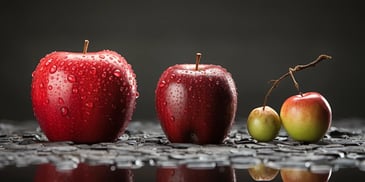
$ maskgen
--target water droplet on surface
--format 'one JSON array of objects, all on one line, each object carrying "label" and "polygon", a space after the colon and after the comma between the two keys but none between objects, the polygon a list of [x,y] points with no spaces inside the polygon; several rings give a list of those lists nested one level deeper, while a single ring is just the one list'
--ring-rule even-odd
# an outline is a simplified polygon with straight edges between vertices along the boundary
[{"label": "water droplet on surface", "polygon": [[163,101],[163,105],[166,106],[167,104],[166,100],[164,103]]},{"label": "water droplet on surface", "polygon": [[42,83],[40,83],[39,87],[42,88],[44,88],[44,84]]},{"label": "water droplet on surface", "polygon": [[175,121],[175,117],[173,116],[170,117],[171,121]]},{"label": "water droplet on surface", "polygon": [[163,82],[162,80],[159,86],[160,87],[164,87],[166,83],[163,79]]},{"label": "water droplet on surface", "polygon": [[74,75],[71,74],[67,76],[67,80],[72,83],[76,81],[76,79]]},{"label": "water droplet on surface", "polygon": [[72,93],[76,93],[74,94],[78,93],[78,89],[77,88],[73,88],[72,91]]},{"label": "water droplet on surface", "polygon": [[136,92],[135,94],[135,98],[138,99],[139,97],[139,92]]},{"label": "water droplet on surface", "polygon": [[69,111],[67,107],[62,107],[60,108],[61,114],[61,115],[66,116],[67,115]]},{"label": "water droplet on surface", "polygon": [[108,74],[104,71],[102,74],[102,76],[104,79],[107,75]]},{"label": "water droplet on surface", "polygon": [[52,74],[56,72],[57,71],[57,67],[58,66],[54,65],[50,68],[49,72]]},{"label": "water droplet on surface", "polygon": [[64,100],[62,98],[58,98],[58,103],[60,104],[64,104]]},{"label": "water droplet on surface", "polygon": [[188,89],[188,91],[192,91],[192,87],[191,85]]},{"label": "water droplet on surface", "polygon": [[45,104],[49,104],[49,99],[46,99]]},{"label": "water droplet on surface", "polygon": [[52,84],[51,86],[50,84],[48,87],[48,90],[52,90],[53,88]]},{"label": "water droplet on surface", "polygon": [[85,106],[89,108],[93,108],[94,106],[95,105],[91,102],[87,102],[86,101]]},{"label": "water droplet on surface", "polygon": [[104,59],[106,57],[103,55],[99,55],[100,60],[101,59]]},{"label": "water droplet on surface", "polygon": [[216,84],[217,85],[221,84],[220,83],[217,79]]},{"label": "water droplet on surface", "polygon": [[90,74],[95,75],[97,72],[95,67],[92,67],[90,71]]},{"label": "water droplet on surface", "polygon": [[121,77],[121,70],[117,69],[115,70],[114,70],[113,74],[115,75],[113,76],[119,77],[117,78]]}]

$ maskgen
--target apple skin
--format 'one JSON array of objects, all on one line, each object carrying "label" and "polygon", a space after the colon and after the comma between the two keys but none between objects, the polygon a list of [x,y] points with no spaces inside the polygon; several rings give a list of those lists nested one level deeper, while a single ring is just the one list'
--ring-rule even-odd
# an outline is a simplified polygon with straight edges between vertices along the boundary
[{"label": "apple skin", "polygon": [[279,170],[267,167],[263,164],[259,164],[253,167],[248,169],[249,174],[252,178],[253,180],[258,181],[271,181],[278,175],[279,171]]},{"label": "apple skin", "polygon": [[56,181],[79,182],[86,181],[91,182],[108,181],[115,182],[119,181],[126,182],[133,182],[133,172],[129,169],[119,169],[111,170],[111,166],[91,166],[84,163],[80,163],[77,168],[72,170],[58,171],[54,165],[50,164],[44,164],[37,166],[34,179],[35,182],[46,182],[53,181],[58,182]]},{"label": "apple skin", "polygon": [[285,168],[284,168],[280,170],[280,174],[283,181],[284,182],[327,182],[330,178],[332,170],[325,173],[314,173],[306,169]]},{"label": "apple skin", "polygon": [[331,124],[332,120],[332,113],[331,108],[329,104],[325,98],[320,94],[316,92],[308,92],[303,94],[296,95],[289,98],[284,102],[281,108],[280,114],[283,125],[289,136],[296,141],[313,143],[311,142],[317,142],[322,139],[325,134],[329,128]]},{"label": "apple skin", "polygon": [[157,182],[201,182],[205,181],[214,182],[234,182],[236,181],[235,172],[233,168],[229,166],[226,166],[216,167],[212,169],[192,169],[188,168],[185,166],[177,166],[179,167],[171,168],[157,168],[156,181]]},{"label": "apple skin", "polygon": [[229,131],[234,121],[237,104],[237,96],[236,87],[231,75],[227,70],[218,65],[200,64],[199,70],[195,70],[195,64],[179,64],[168,68],[164,71],[159,80],[155,92],[155,99],[157,114],[161,124],[162,128],[170,142],[177,143],[194,143],[199,144],[218,143],[222,143]]},{"label": "apple skin", "polygon": [[135,108],[136,100],[138,96],[136,79],[132,68],[122,56],[114,51],[104,50],[104,51],[84,53],[60,52],[53,52],[42,58],[32,74],[31,96],[34,113],[42,130],[50,141],[72,141],[76,143],[91,143],[115,141],[123,132],[131,118]]},{"label": "apple skin", "polygon": [[249,115],[247,121],[247,129],[249,133],[252,137],[258,141],[267,142],[273,140],[277,135],[278,134],[281,127],[281,121],[280,117],[275,110],[268,106],[265,106],[264,110],[263,107],[258,107],[252,110]]}]

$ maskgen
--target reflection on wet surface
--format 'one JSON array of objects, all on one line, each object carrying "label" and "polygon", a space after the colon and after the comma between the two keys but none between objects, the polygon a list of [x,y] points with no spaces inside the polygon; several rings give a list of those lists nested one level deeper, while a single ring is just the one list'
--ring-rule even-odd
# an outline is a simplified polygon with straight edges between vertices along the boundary
[{"label": "reflection on wet surface", "polygon": [[350,181],[364,181],[365,177],[365,172],[352,168],[339,169],[335,171],[331,171],[312,172],[307,169],[299,168],[271,169],[274,171],[256,170],[254,174],[247,169],[236,169],[231,166],[222,166],[206,169],[202,168],[196,169],[187,168],[187,166],[169,167],[144,166],[137,169],[119,169],[112,165],[99,165],[95,166],[82,163],[76,168],[69,170],[59,170],[51,164],[43,164],[36,166],[30,166],[17,168],[13,166],[6,167],[0,170],[0,177],[1,181],[34,181],[38,182],[49,181],[55,181],[59,182],[68,181],[73,181],[77,182],[86,181],[95,182],[99,181],[140,182],[148,181],[165,182],[187,182],[218,181],[222,182],[241,181],[270,181],[277,182],[281,181],[288,182],[292,181],[303,182],[321,182],[329,181],[333,182]]},{"label": "reflection on wet surface", "polygon": [[244,124],[237,122],[223,145],[201,145],[182,143],[169,143],[158,124],[154,122],[147,123],[137,122],[131,123],[126,132],[117,142],[109,143],[100,143],[89,145],[72,143],[67,141],[63,142],[48,142],[41,131],[37,127],[35,122],[28,123],[18,126],[0,121],[0,181],[61,181],[65,179],[72,181],[190,181],[253,181],[257,180],[290,181],[297,179],[304,181],[343,181],[352,180],[365,181],[365,123],[361,120],[335,123],[323,140],[314,144],[304,144],[293,141],[282,131],[274,141],[266,143],[253,140],[248,134]]}]

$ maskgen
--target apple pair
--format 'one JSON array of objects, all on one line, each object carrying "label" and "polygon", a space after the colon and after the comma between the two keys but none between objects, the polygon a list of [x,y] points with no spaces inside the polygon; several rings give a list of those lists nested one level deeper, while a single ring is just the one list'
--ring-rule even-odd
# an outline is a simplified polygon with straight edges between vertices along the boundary
[{"label": "apple pair", "polygon": [[[41,59],[33,74],[31,95],[34,112],[42,130],[50,141],[59,141],[68,140],[78,143],[93,143],[116,140],[124,131],[132,116],[138,95],[135,75],[132,68],[122,56],[115,52],[106,50],[92,53],[87,53],[88,43],[86,39],[82,53],[60,52],[53,52]],[[235,84],[231,76],[224,68],[214,65],[199,65],[198,62],[194,65],[177,65],[167,69],[161,77],[156,90],[156,104],[157,112],[164,130],[171,142],[220,143],[224,140],[234,120],[237,102],[237,96]],[[197,54],[197,60],[200,61],[201,54]]]},{"label": "apple pair", "polygon": [[[332,113],[331,108],[327,100],[320,94],[316,92],[312,92],[302,93],[299,88],[299,85],[295,79],[293,73],[313,66],[323,60],[327,59],[331,59],[331,57],[326,55],[320,55],[317,59],[305,65],[298,65],[293,68],[289,68],[289,72],[285,74],[278,79],[273,81],[273,84],[265,96],[263,107],[254,108],[250,113],[247,120],[247,128],[250,135],[257,140],[266,142],[272,140],[277,136],[282,124],[290,137],[296,141],[305,142],[316,142],[323,138],[330,126],[332,121]],[[278,114],[275,110],[268,106],[266,104],[268,97],[274,88],[278,86],[279,82],[287,76],[291,77],[297,90],[300,94],[292,96],[285,100],[281,107],[280,116]]]}]

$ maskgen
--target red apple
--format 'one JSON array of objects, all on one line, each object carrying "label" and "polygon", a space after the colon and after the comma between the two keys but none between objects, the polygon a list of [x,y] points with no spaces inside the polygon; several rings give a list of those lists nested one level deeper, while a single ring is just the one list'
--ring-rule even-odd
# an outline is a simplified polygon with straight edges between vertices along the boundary
[{"label": "red apple", "polygon": [[190,169],[185,166],[178,166],[180,167],[170,168],[159,168],[157,169],[156,180],[158,182],[201,182],[205,181],[214,182],[232,182],[236,181],[235,173],[233,168],[229,166],[222,167],[218,167],[211,169]]},{"label": "red apple", "polygon": [[135,75],[131,67],[127,62],[124,57],[113,51],[106,50],[98,52],[81,53],[69,52],[53,52],[42,58],[32,75],[32,79],[31,97],[35,116],[42,130],[50,141],[60,141],[69,140],[78,143],[92,143],[116,140],[123,132],[131,118],[135,107],[136,99],[138,95]]},{"label": "red apple", "polygon": [[289,136],[295,140],[305,142],[316,142],[323,138],[323,137],[331,125],[332,117],[331,107],[325,98],[320,94],[316,92],[309,92],[289,97],[283,104],[281,108],[280,114],[283,125]]},{"label": "red apple", "polygon": [[269,141],[273,140],[277,135],[278,134],[281,127],[281,121],[280,117],[275,110],[268,106],[264,106],[266,107],[258,107],[252,110],[249,115],[247,121],[247,129],[249,133],[252,137],[258,141],[268,142]]},{"label": "red apple", "polygon": [[84,163],[80,163],[77,168],[72,170],[60,171],[56,169],[56,167],[51,164],[43,164],[37,167],[34,179],[35,182],[47,182],[52,181],[56,182],[60,181],[75,182],[84,182],[82,181],[93,182],[105,181],[116,182],[133,182],[133,172],[129,169],[116,169],[112,170],[112,166],[91,166]]},{"label": "red apple", "polygon": [[284,182],[327,182],[329,179],[331,175],[331,171],[325,172],[327,173],[314,173],[306,169],[298,169],[284,168],[280,170],[282,181]]},{"label": "red apple", "polygon": [[222,143],[231,127],[234,121],[237,104],[237,98],[236,87],[230,73],[220,66],[216,65],[204,64],[199,65],[198,60],[196,64],[181,64],[170,67],[164,71],[159,80],[155,91],[156,97],[156,109],[162,128],[170,142],[177,143],[195,143],[199,144],[216,143]]},{"label": "red apple", "polygon": [[248,169],[249,174],[252,178],[253,180],[258,181],[271,181],[276,177],[279,172],[279,170],[268,167],[267,167],[263,164],[259,164],[253,167]]}]

